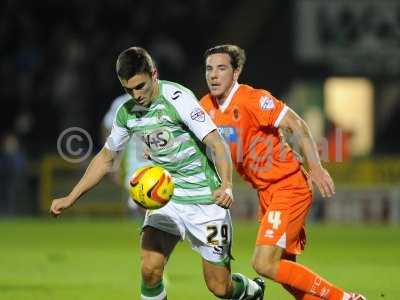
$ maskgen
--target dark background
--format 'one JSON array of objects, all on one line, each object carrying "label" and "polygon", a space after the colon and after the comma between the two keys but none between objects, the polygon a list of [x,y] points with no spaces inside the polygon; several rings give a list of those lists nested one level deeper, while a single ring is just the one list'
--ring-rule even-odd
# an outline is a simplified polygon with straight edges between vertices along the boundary
[{"label": "dark background", "polygon": [[[202,55],[207,48],[222,43],[237,43],[247,50],[247,64],[242,76],[242,82],[250,82],[254,85],[267,88],[277,95],[282,94],[295,76],[321,76],[320,68],[308,70],[297,66],[293,57],[291,23],[292,1],[263,1],[259,3],[264,12],[255,14],[254,9],[243,9],[242,1],[170,1],[109,1],[2,1],[1,7],[0,56],[1,87],[0,91],[1,107],[1,131],[17,131],[22,138],[29,155],[36,156],[46,151],[55,151],[55,138],[59,132],[70,126],[81,126],[90,132],[99,147],[98,132],[101,119],[113,99],[122,92],[114,70],[114,66],[117,55],[126,48],[136,45],[148,49],[155,58],[159,69],[160,78],[179,82],[190,88],[200,97],[206,92],[202,62]],[[18,121],[29,126],[18,125]]]},{"label": "dark background", "polygon": [[[393,13],[396,19],[386,22],[384,13],[379,13],[380,9],[396,1],[367,1],[371,5],[358,17],[343,5],[334,21],[328,18],[329,3],[320,9],[317,27],[320,43],[328,48],[340,43],[343,50],[350,49],[368,32],[376,49],[387,49],[390,44],[394,47],[393,58],[379,55],[361,59],[360,65],[349,69],[340,68],[334,63],[322,60],[308,61],[300,59],[296,53],[296,39],[304,33],[297,31],[297,13],[295,0],[240,1],[236,0],[199,0],[195,1],[163,0],[130,1],[122,0],[87,1],[75,0],[31,1],[9,0],[0,2],[0,143],[1,147],[0,166],[0,176],[8,191],[13,190],[9,187],[19,181],[17,173],[24,174],[30,194],[37,195],[41,159],[47,154],[57,154],[57,138],[64,129],[71,127],[81,127],[89,132],[94,142],[94,154],[103,146],[100,134],[101,122],[113,99],[123,93],[115,73],[115,61],[120,52],[131,46],[145,47],[156,60],[161,79],[176,81],[192,89],[199,98],[206,92],[203,63],[203,52],[216,44],[236,43],[246,50],[248,60],[239,82],[267,89],[284,100],[293,82],[310,80],[323,83],[326,78],[332,76],[359,76],[368,78],[375,86],[375,118],[374,145],[369,157],[398,155],[400,147],[398,115],[400,111],[400,65],[387,72],[382,66],[394,66],[400,52],[400,5]],[[358,5],[359,1],[350,1],[348,5]],[[334,58],[341,59],[341,53],[334,54]],[[373,59],[375,68],[368,68]],[[303,2],[325,2],[308,0]]]}]

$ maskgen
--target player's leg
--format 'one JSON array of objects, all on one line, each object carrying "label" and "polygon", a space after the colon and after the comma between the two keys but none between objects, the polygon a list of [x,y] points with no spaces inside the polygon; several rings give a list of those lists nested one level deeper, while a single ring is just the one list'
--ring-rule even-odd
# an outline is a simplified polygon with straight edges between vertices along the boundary
[{"label": "player's leg", "polygon": [[152,211],[147,211],[143,226],[143,233],[141,243],[141,269],[142,273],[141,300],[162,300],[166,299],[166,292],[164,287],[163,278],[164,267],[166,264],[170,255],[178,241],[183,239],[184,233],[184,227],[180,220],[175,203],[171,202],[159,209]]},{"label": "player's leg", "polygon": [[[288,292],[294,296],[296,300],[320,300],[321,298],[317,296],[312,295],[296,289],[286,284],[282,284],[282,285]],[[353,300],[366,300],[366,299],[363,295],[351,293],[343,296],[344,299]],[[290,261],[296,262],[296,256],[292,254],[289,254],[285,252],[283,255],[282,259]]]},{"label": "player's leg", "polygon": [[[298,299],[321,299],[340,300],[347,299],[347,295],[344,291],[304,266],[293,261],[282,259],[284,251],[295,255],[300,253],[304,247],[305,243],[305,234],[304,225],[311,203],[311,195],[304,177],[291,178],[295,181],[288,184],[298,189],[294,192],[289,188],[278,189],[264,194],[260,193],[260,202],[267,202],[265,214],[261,221],[257,239],[256,247],[253,258],[253,266],[257,273],[284,285],[289,286],[298,292]],[[303,184],[303,190],[300,188]],[[300,292],[305,293],[302,296]]]},{"label": "player's leg", "polygon": [[281,282],[277,280],[277,276],[281,262],[287,261],[291,261],[279,258],[284,252],[282,248],[275,246],[257,246],[253,258],[253,266],[257,273],[263,276],[271,279],[279,283],[291,294],[298,300],[315,300],[326,299],[308,293],[302,290],[299,290],[296,285],[291,284],[291,282]]},{"label": "player's leg", "polygon": [[[322,298],[308,294],[302,291],[300,291],[286,284],[282,284],[282,285],[288,292],[294,296],[296,300],[318,300]],[[282,259],[291,261],[296,262],[296,255],[288,253],[285,250],[282,257]]]},{"label": "player's leg", "polygon": [[233,283],[231,279],[231,273],[228,267],[223,265],[217,265],[209,262],[203,259],[203,271],[204,279],[206,283],[207,287],[216,297],[225,299],[232,298],[234,288]]},{"label": "player's leg", "polygon": [[187,231],[187,236],[193,247],[203,258],[203,271],[206,284],[209,290],[216,296],[223,299],[256,299],[263,294],[263,281],[256,282],[240,274],[235,274],[231,275],[230,268],[230,261],[231,257],[230,252],[232,240],[232,225],[229,210],[224,209],[216,205],[193,205],[185,207],[185,210],[181,210],[181,216],[184,220]]},{"label": "player's leg", "polygon": [[217,297],[223,299],[231,299],[235,300],[246,299],[259,300],[263,299],[264,287],[264,283],[261,279],[252,280],[239,273],[231,274],[230,267],[228,266],[215,264],[203,259],[203,273],[206,284],[209,290]]},{"label": "player's leg", "polygon": [[141,294],[141,300],[162,300],[167,299],[166,292],[164,287],[163,278],[164,268],[172,251],[177,243],[180,239],[180,237],[171,234],[149,226],[148,226],[143,229],[143,232],[141,242],[141,273],[142,277]]}]

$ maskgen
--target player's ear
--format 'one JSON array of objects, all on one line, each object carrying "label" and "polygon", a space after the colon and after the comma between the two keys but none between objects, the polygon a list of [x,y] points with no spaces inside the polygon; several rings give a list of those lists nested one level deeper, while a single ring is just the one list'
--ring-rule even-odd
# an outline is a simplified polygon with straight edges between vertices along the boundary
[{"label": "player's ear", "polygon": [[242,69],[238,68],[234,70],[233,77],[235,81],[237,81],[240,75],[241,71],[241,70]]},{"label": "player's ear", "polygon": [[152,72],[152,79],[153,81],[157,80],[158,76],[158,73],[157,69],[154,68]]}]

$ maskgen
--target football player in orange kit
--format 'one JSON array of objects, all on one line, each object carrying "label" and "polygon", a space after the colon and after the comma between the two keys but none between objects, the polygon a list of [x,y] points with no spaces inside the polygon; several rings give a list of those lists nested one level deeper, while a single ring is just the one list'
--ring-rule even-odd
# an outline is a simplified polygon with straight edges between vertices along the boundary
[{"label": "football player in orange kit", "polygon": [[[236,45],[221,45],[209,49],[204,53],[206,77],[209,93],[201,99],[201,104],[209,114],[230,146],[233,161],[239,174],[258,191],[260,222],[252,264],[257,273],[283,285],[296,299],[309,300],[325,299],[334,300],[365,300],[365,296],[346,292],[304,266],[296,262],[296,256],[302,252],[306,243],[305,222],[312,203],[312,182],[317,186],[323,197],[331,197],[335,192],[334,184],[329,174],[322,166],[316,146],[306,122],[291,109],[267,91],[237,83],[245,62],[245,51]],[[288,129],[293,135],[301,149],[309,167],[309,174],[305,173],[304,169],[292,150],[281,138],[280,129]]]}]

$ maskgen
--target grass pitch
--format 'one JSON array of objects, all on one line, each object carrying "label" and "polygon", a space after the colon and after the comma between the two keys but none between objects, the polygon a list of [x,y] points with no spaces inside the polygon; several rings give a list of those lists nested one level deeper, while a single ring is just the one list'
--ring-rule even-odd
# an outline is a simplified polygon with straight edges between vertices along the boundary
[{"label": "grass pitch", "polygon": [[[74,219],[62,218],[56,220],[48,219],[20,219],[0,220],[0,300],[64,300],[139,299],[140,276],[139,271],[139,226],[136,222],[125,219]],[[310,224],[308,228],[308,246],[304,254],[299,257],[299,261],[341,287],[362,292],[371,300],[381,299],[394,300],[400,299],[400,227],[389,227],[377,225],[322,225]],[[168,298],[172,300],[196,300],[215,299],[206,289],[201,272],[200,257],[191,250],[187,241],[178,245],[167,267],[167,284]],[[236,259],[232,264],[232,269],[253,277],[257,274],[249,266],[257,228],[256,224],[235,221],[235,225],[233,253]],[[293,299],[280,286],[268,280],[265,299],[278,300]]]}]

